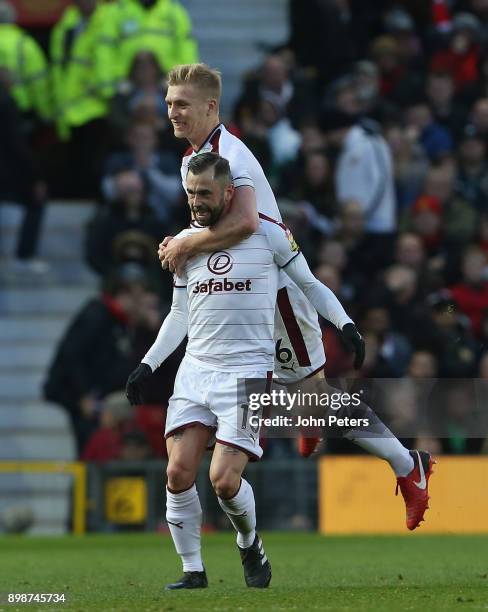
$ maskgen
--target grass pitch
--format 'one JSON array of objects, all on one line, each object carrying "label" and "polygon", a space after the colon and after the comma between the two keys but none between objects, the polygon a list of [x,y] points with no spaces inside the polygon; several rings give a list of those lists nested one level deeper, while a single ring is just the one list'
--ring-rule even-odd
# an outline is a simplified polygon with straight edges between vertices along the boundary
[{"label": "grass pitch", "polygon": [[322,537],[314,534],[288,533],[262,534],[266,551],[273,567],[273,578],[270,588],[264,591],[245,588],[233,533],[204,535],[203,550],[210,585],[208,589],[182,592],[165,592],[163,586],[181,575],[180,566],[169,535],[153,534],[94,535],[82,537],[44,538],[6,537],[0,538],[0,592],[35,593],[65,593],[68,601],[62,605],[0,605],[0,610],[62,610],[131,612],[192,610],[246,612],[281,610],[355,610],[366,611],[427,610],[488,610],[488,536],[422,536],[415,533],[401,537]]}]

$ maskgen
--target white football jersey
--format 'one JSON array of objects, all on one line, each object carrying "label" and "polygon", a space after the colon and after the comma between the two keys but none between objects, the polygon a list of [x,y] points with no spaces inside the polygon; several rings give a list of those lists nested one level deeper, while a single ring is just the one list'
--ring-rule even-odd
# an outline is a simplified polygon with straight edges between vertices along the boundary
[{"label": "white football jersey", "polygon": [[[278,286],[279,268],[289,264],[300,252],[288,229],[284,225],[268,220],[261,219],[258,231],[237,245],[222,251],[198,255],[187,261],[184,274],[174,279],[175,290],[186,288],[188,296],[188,336],[187,353],[194,358],[212,365],[217,370],[273,370],[275,346],[274,337],[274,316]],[[203,230],[195,224],[175,237],[180,238]]]},{"label": "white football jersey", "polygon": [[[281,379],[294,382],[302,379],[323,367],[325,363],[325,352],[317,313],[303,293],[285,273],[280,272],[278,282],[279,291],[275,318],[275,338],[276,353],[275,372]],[[186,180],[190,159],[199,153],[210,152],[217,153],[229,161],[234,187],[250,186],[255,189],[258,212],[280,222],[282,218],[273,192],[260,164],[248,147],[238,138],[230,132],[220,123],[211,133],[201,147],[195,152],[191,147],[186,151],[182,161],[181,172],[182,182],[186,192]]]}]

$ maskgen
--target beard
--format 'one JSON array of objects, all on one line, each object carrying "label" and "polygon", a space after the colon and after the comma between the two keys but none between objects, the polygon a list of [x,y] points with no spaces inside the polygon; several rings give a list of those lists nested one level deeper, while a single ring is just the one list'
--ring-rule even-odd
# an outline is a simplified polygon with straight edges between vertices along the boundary
[{"label": "beard", "polygon": [[[191,210],[193,219],[200,225],[206,227],[210,226],[215,225],[220,218],[222,214],[225,204],[223,198],[217,207],[212,208],[204,204],[199,204],[196,206],[191,206]],[[204,218],[198,216],[200,215],[204,215]]]}]

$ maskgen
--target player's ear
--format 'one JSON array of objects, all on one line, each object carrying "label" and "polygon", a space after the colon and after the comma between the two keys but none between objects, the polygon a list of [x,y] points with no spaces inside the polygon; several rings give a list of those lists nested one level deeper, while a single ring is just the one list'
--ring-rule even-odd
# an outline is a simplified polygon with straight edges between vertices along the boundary
[{"label": "player's ear", "polygon": [[229,183],[226,187],[224,192],[225,202],[227,203],[231,201],[234,194],[235,189],[232,183]]},{"label": "player's ear", "polygon": [[208,100],[208,109],[207,116],[211,113],[217,113],[218,109],[218,104],[216,99],[211,98],[209,99]]}]

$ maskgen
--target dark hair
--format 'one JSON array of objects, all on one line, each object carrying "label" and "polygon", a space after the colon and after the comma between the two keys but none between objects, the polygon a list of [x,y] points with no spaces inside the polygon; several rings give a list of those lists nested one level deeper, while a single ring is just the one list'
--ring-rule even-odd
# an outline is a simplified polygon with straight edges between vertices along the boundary
[{"label": "dark hair", "polygon": [[194,156],[190,161],[188,167],[188,171],[195,175],[198,175],[213,167],[214,169],[214,179],[217,180],[223,178],[228,182],[231,182],[231,175],[230,166],[228,160],[213,152],[206,152]]}]

